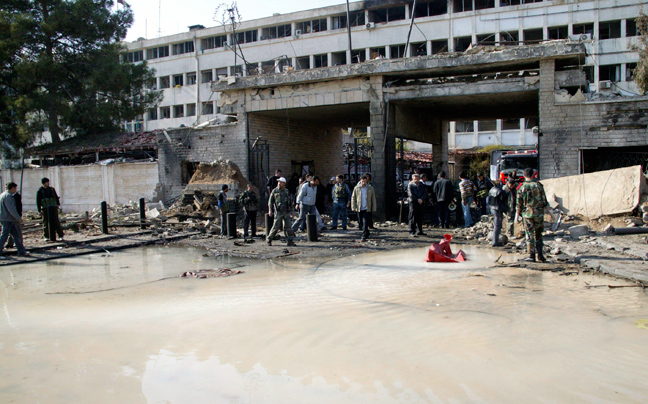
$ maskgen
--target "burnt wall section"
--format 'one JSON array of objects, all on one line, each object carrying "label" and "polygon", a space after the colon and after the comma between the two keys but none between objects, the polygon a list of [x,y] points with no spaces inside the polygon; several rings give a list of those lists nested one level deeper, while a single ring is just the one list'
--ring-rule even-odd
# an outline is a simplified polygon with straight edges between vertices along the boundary
[{"label": "burnt wall section", "polygon": [[581,166],[581,151],[603,147],[632,147],[648,145],[648,97],[636,97],[620,100],[560,103],[556,102],[555,77],[555,67],[554,60],[543,60],[541,64],[540,103],[540,127],[543,135],[539,138],[540,160],[540,178],[552,178],[580,174]]},{"label": "burnt wall section", "polygon": [[259,137],[263,140],[268,141],[270,148],[269,152],[270,170],[271,176],[276,169],[281,169],[285,177],[289,177],[293,171],[292,161],[314,161],[310,171],[321,177],[322,183],[326,183],[330,177],[343,173],[343,137],[341,128],[319,124],[315,122],[273,117],[255,113],[248,114],[250,138],[252,142]]},{"label": "burnt wall section", "polygon": [[172,130],[167,130],[168,137],[163,133],[158,134],[159,165],[158,165],[160,181],[163,188],[163,197],[166,202],[179,196],[187,185],[183,180],[183,162],[202,163],[210,163],[220,159],[233,161],[247,177],[248,169],[248,146],[244,119],[243,122],[207,127],[203,129],[184,128]]}]

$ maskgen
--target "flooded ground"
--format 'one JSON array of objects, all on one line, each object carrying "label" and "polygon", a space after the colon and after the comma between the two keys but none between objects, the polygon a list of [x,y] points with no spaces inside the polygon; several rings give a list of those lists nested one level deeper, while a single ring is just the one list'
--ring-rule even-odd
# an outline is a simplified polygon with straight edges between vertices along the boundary
[{"label": "flooded ground", "polygon": [[[324,262],[289,260],[261,262],[203,257],[203,250],[152,247],[0,269],[0,294],[3,313],[0,322],[0,403],[587,403],[648,403],[648,329],[641,328],[648,316],[648,297],[640,288],[585,288],[586,282],[592,285],[625,284],[597,275],[566,276],[517,268],[488,268],[500,253],[467,247],[470,262],[462,264],[426,264],[424,248],[363,255]],[[228,278],[202,279],[176,278],[184,271],[225,267],[243,269],[246,273]]]}]

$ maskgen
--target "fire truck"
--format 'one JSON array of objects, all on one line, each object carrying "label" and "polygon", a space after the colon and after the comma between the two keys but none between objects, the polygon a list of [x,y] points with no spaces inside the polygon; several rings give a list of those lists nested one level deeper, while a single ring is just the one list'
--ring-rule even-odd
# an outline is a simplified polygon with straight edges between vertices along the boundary
[{"label": "fire truck", "polygon": [[538,169],[539,165],[538,158],[538,154],[537,150],[517,150],[515,151],[505,151],[500,157],[497,162],[497,167],[499,179],[504,183],[509,177],[513,177],[518,184],[524,181],[523,171],[530,166],[534,171],[533,178],[538,178]]}]

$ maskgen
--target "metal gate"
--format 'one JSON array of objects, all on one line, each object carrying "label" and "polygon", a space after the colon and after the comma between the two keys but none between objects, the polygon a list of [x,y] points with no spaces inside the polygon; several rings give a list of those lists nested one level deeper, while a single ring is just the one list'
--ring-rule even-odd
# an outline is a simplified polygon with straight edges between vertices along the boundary
[{"label": "metal gate", "polygon": [[249,150],[249,181],[253,183],[259,190],[262,201],[266,201],[268,196],[267,191],[265,186],[270,176],[269,153],[270,152],[268,141],[257,139]]},{"label": "metal gate", "polygon": [[344,144],[344,161],[346,168],[346,173],[350,186],[354,186],[365,173],[371,173],[371,154],[373,150],[370,137],[364,138],[353,138],[354,142]]}]

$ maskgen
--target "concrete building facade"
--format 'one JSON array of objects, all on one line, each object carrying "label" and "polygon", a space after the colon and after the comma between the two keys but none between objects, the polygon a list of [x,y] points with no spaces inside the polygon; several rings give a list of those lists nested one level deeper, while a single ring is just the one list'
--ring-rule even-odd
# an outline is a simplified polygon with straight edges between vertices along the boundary
[{"label": "concrete building facade", "polygon": [[[458,52],[480,45],[520,45],[567,38],[582,40],[586,50],[577,63],[586,74],[589,84],[582,91],[622,92],[629,94],[637,91],[631,75],[639,56],[629,50],[629,45],[636,42],[637,31],[634,19],[640,12],[641,0],[570,1],[480,0],[440,0],[410,2],[382,0],[351,3],[348,22],[345,5],[333,6],[242,22],[233,29],[231,25],[207,28],[196,26],[187,32],[155,39],[143,39],[127,44],[128,52],[124,57],[135,62],[145,60],[156,72],[156,81],[151,87],[164,91],[164,101],[137,121],[126,123],[126,129],[135,131],[198,125],[211,120],[223,119],[218,93],[211,92],[211,83],[226,77],[274,74],[293,70],[303,70],[360,63],[377,58],[393,59]],[[464,116],[448,123],[449,147],[459,149],[482,147],[490,144],[533,145],[538,141],[531,128],[539,124],[536,114],[509,118],[499,116],[479,121]],[[352,45],[350,50],[347,28],[350,24]],[[409,35],[412,16],[414,24]]]}]

